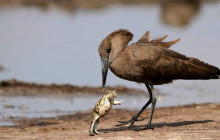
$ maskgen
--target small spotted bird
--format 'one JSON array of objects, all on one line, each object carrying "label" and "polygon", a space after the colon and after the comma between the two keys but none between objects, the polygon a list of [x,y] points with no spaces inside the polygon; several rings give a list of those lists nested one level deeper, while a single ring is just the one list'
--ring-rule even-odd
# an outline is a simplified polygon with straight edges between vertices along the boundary
[{"label": "small spotted bird", "polygon": [[117,98],[117,93],[114,91],[108,91],[108,93],[96,103],[94,109],[92,111],[92,119],[90,129],[90,136],[94,136],[95,134],[99,134],[99,133],[96,129],[99,122],[99,120],[102,116],[103,118],[111,109],[113,104],[114,105],[122,105],[120,104],[124,101],[114,101],[114,98]]}]

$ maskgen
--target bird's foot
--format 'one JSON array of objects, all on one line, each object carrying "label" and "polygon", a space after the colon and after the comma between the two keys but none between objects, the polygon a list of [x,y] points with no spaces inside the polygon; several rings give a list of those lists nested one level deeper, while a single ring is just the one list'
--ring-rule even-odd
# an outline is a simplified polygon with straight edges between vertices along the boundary
[{"label": "bird's foot", "polygon": [[131,120],[125,121],[117,121],[121,124],[114,125],[117,127],[125,125],[129,123],[130,123],[130,126],[127,128],[131,128],[134,124],[136,121],[143,121],[144,119],[145,118],[140,119],[136,119],[139,117],[136,115],[134,116],[133,116]]}]

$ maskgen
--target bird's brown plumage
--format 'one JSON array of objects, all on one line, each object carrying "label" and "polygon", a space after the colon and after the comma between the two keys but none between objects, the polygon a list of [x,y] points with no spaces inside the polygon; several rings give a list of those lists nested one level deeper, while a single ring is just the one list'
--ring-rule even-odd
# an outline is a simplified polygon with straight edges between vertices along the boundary
[{"label": "bird's brown plumage", "polygon": [[219,78],[220,70],[216,67],[203,62],[195,58],[185,56],[177,52],[168,49],[173,45],[179,41],[179,39],[169,42],[162,42],[167,36],[157,38],[150,41],[149,32],[146,32],[137,42],[127,46],[129,42],[133,37],[133,34],[126,30],[118,30],[113,32],[104,39],[101,43],[99,47],[99,53],[101,58],[102,64],[102,85],[104,88],[107,76],[108,68],[110,68],[112,72],[120,78],[145,84],[150,96],[149,100],[141,109],[137,114],[133,116],[131,120],[125,121],[119,121],[120,124],[115,126],[121,126],[130,123],[130,128],[137,121],[139,116],[146,108],[150,104],[152,104],[151,111],[147,127],[143,129],[151,129],[151,123],[155,106],[156,104],[156,99],[153,95],[153,85],[157,85],[169,83],[174,80],[181,79],[215,79]]},{"label": "bird's brown plumage", "polygon": [[219,78],[220,72],[218,68],[203,62],[195,58],[189,57],[176,52],[169,49],[168,48],[173,45],[179,41],[179,39],[169,42],[161,42],[168,36],[161,37],[150,41],[149,32],[146,32],[137,42],[127,46],[128,42],[133,38],[133,34],[126,30],[117,30],[106,37],[102,42],[99,47],[99,51],[101,58],[108,57],[109,61],[109,67],[114,74],[121,78],[128,80],[151,85],[157,85],[169,83],[174,80],[181,79],[215,79]]},{"label": "bird's brown plumage", "polygon": [[169,36],[167,35],[163,36],[154,38],[155,39],[150,40],[150,32],[148,31],[134,44],[141,44],[139,45],[143,44],[149,46],[155,46],[159,47],[158,46],[160,47],[169,48],[173,45],[179,42],[180,40],[181,39],[173,40],[175,41],[165,42],[161,42],[164,40]]}]

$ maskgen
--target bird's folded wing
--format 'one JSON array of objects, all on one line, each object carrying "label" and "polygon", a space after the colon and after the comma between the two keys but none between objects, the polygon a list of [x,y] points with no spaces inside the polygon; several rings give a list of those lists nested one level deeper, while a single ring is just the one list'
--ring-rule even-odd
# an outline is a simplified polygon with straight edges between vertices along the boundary
[{"label": "bird's folded wing", "polygon": [[213,66],[194,58],[188,57],[172,50],[160,47],[145,47],[143,46],[136,49],[133,52],[136,57],[139,65],[144,71],[145,76],[149,78],[156,79],[165,79],[163,78],[170,79],[206,79],[217,78],[219,71],[219,69]]}]

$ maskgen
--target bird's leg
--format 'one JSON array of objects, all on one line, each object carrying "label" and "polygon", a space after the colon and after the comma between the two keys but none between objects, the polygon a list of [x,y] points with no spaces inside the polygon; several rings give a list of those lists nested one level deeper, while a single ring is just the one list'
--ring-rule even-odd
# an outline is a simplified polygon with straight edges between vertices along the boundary
[{"label": "bird's leg", "polygon": [[151,128],[151,123],[154,111],[154,110],[156,103],[157,99],[155,97],[155,91],[152,85],[151,84],[152,94],[152,103],[150,116],[148,122],[147,128]]},{"label": "bird's leg", "polygon": [[115,125],[116,127],[128,124],[129,122],[130,124],[131,125],[127,128],[131,128],[136,121],[141,121],[137,119],[141,113],[146,109],[144,108],[148,108],[147,107],[151,102],[152,104],[152,91],[150,87],[148,86],[150,85],[145,84],[147,88],[150,95],[150,99],[149,100],[142,108],[137,114],[133,116],[131,120],[125,121],[117,121],[121,124]]},{"label": "bird's leg", "polygon": [[148,121],[148,125],[144,128],[141,129],[137,129],[137,131],[149,129],[153,129],[155,128],[151,128],[151,123],[154,111],[155,105],[156,105],[156,101],[157,101],[154,95],[155,93],[155,91],[152,85],[151,84],[152,94],[152,103],[150,116]]}]

